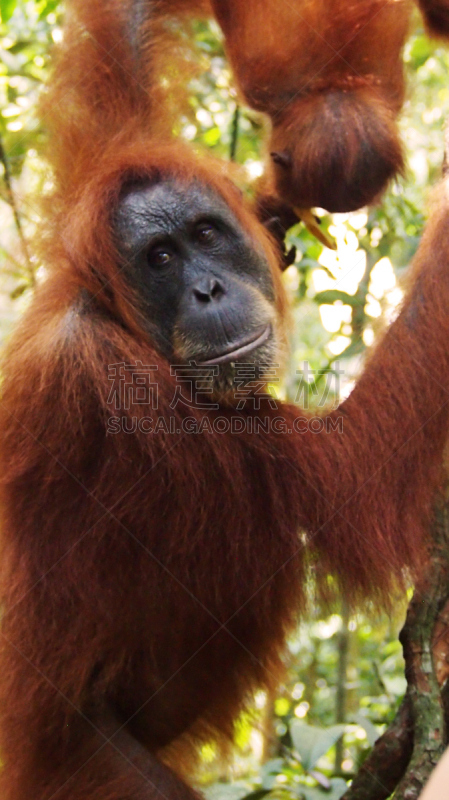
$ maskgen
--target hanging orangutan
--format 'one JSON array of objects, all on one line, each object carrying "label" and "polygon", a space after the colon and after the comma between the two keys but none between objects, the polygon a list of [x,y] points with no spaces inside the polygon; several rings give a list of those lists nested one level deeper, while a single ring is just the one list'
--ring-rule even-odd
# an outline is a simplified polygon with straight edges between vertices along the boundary
[{"label": "hanging orangutan", "polygon": [[[212,9],[225,34],[225,48],[243,97],[251,107],[269,115],[272,129],[269,144],[271,160],[261,195],[274,195],[298,209],[320,206],[332,212],[351,211],[377,200],[391,179],[404,171],[403,149],[396,120],[404,100],[404,75],[402,52],[410,27],[413,0],[353,0],[349,3],[338,0],[291,0],[287,3],[232,0],[211,0]],[[417,0],[429,35],[445,39],[449,37],[449,0]]]},{"label": "hanging orangutan", "polygon": [[384,189],[390,179],[404,169],[403,152],[396,121],[404,99],[404,77],[402,61],[402,49],[408,34],[412,0],[356,0],[348,4],[337,0],[293,0],[289,2],[242,2],[238,0],[212,0],[213,9],[225,35],[226,50],[244,98],[250,106],[269,115],[272,125],[270,144],[273,190],[293,207],[319,206],[337,212],[357,209],[373,201]]}]

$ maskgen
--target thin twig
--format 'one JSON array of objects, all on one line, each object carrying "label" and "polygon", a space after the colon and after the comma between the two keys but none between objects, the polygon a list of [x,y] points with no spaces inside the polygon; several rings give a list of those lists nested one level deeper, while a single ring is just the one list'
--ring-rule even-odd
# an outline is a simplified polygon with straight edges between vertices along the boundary
[{"label": "thin twig", "polygon": [[240,108],[237,104],[233,116],[231,131],[230,154],[230,160],[235,162],[236,158],[239,134]]},{"label": "thin twig", "polygon": [[19,211],[13,189],[12,184],[12,176],[9,164],[4,147],[2,138],[0,134],[0,160],[4,169],[4,181],[6,189],[6,199],[12,210],[16,229],[21,245],[28,272],[31,285],[34,285],[35,281],[34,272],[29,253],[28,245],[24,233]]}]

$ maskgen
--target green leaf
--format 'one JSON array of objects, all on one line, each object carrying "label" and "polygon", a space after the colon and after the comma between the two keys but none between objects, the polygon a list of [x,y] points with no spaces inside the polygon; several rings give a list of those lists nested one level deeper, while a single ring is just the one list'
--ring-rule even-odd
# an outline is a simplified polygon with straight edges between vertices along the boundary
[{"label": "green leaf", "polygon": [[314,301],[320,305],[325,304],[332,304],[338,300],[353,307],[360,306],[361,302],[359,297],[350,295],[342,291],[336,290],[328,290],[317,293],[314,297]]},{"label": "green leaf", "polygon": [[282,772],[284,761],[281,757],[275,759],[271,759],[262,766],[260,772],[263,787],[266,791],[272,789],[276,783],[277,775]]},{"label": "green leaf", "polygon": [[29,284],[24,283],[26,284],[21,284],[16,287],[10,294],[10,298],[12,299],[16,299],[23,295],[25,291],[29,288]]},{"label": "green leaf", "polygon": [[335,744],[345,731],[345,725],[341,724],[332,726],[328,728],[321,728],[310,726],[297,720],[293,720],[290,726],[290,732],[294,746],[300,756],[302,764],[305,770],[309,771],[314,767],[321,756],[325,755],[331,747]]},{"label": "green leaf", "polygon": [[205,789],[204,794],[206,800],[242,800],[247,797],[251,797],[258,792],[249,791],[251,786],[245,781],[236,781],[233,783],[223,783],[219,782],[211,785]]},{"label": "green leaf", "polygon": [[42,19],[46,17],[49,14],[55,11],[55,10],[60,4],[60,0],[48,0],[48,2],[45,2],[38,5],[39,11],[39,18]]},{"label": "green leaf", "polygon": [[354,717],[355,722],[361,726],[366,732],[368,741],[371,747],[375,744],[376,740],[379,738],[379,734],[377,730],[370,720],[361,713],[359,711]]},{"label": "green leaf", "polygon": [[6,23],[12,16],[16,7],[17,0],[0,0],[0,14],[2,22]]},{"label": "green leaf", "polygon": [[8,52],[14,55],[22,52],[28,48],[33,46],[33,41],[30,39],[20,39],[15,42],[12,46],[8,48]]},{"label": "green leaf", "polygon": [[413,63],[414,69],[417,69],[423,64],[433,55],[433,45],[431,44],[426,36],[417,36],[410,48],[410,57]]},{"label": "green leaf", "polygon": [[339,800],[346,791],[348,787],[345,781],[341,778],[331,779],[331,788],[327,789],[306,787],[301,787],[301,791],[305,799],[306,800]]},{"label": "green leaf", "polygon": [[310,770],[309,775],[314,778],[322,789],[329,791],[331,787],[331,783],[329,778],[318,770]]},{"label": "green leaf", "polygon": [[209,146],[214,146],[220,141],[221,137],[221,132],[218,126],[210,129],[204,134],[203,138],[205,143]]},{"label": "green leaf", "polygon": [[261,800],[269,794],[271,790],[269,789],[258,789],[246,795],[241,799],[243,800]]}]

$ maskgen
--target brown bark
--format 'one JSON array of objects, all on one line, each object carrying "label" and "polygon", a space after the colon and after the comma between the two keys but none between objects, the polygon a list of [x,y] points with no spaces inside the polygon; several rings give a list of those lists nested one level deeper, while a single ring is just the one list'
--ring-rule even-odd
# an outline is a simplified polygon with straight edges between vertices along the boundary
[{"label": "brown bark", "polygon": [[432,533],[433,547],[428,564],[407,611],[406,621],[400,636],[403,647],[406,667],[407,691],[402,704],[392,724],[377,742],[342,800],[386,800],[394,790],[396,800],[416,800],[447,744],[446,721],[449,717],[449,691],[446,684],[449,670],[449,496],[436,503]]}]

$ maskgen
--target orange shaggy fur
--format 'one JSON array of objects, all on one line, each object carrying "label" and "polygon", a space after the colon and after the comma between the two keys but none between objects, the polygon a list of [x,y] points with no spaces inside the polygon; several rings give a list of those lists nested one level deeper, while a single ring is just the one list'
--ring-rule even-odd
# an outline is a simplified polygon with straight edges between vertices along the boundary
[{"label": "orange shaggy fur", "polygon": [[385,187],[389,179],[403,168],[402,148],[396,126],[396,118],[404,98],[404,80],[401,53],[408,32],[411,0],[298,0],[290,2],[250,2],[213,0],[212,6],[226,36],[226,49],[242,93],[249,105],[270,115],[272,126],[270,150],[286,157],[289,163],[282,165],[273,164],[273,182],[278,194],[292,205],[301,207],[320,206],[332,211],[346,211],[358,208],[372,201]]},{"label": "orange shaggy fur", "polygon": [[[426,557],[426,532],[449,423],[449,203],[444,182],[416,260],[416,277],[400,315],[374,353],[351,396],[327,418],[328,432],[294,431],[295,418],[308,416],[288,403],[241,411],[244,420],[284,418],[286,430],[220,434],[208,431],[194,435],[107,434],[109,384],[108,364],[157,364],[160,417],[175,417],[177,429],[187,417],[231,417],[236,411],[227,407],[209,412],[170,406],[176,381],[146,332],[134,295],[120,267],[111,222],[123,184],[131,178],[176,179],[187,191],[194,181],[209,186],[224,199],[270,265],[277,295],[276,310],[284,320],[286,305],[273,243],[217,163],[196,158],[187,147],[157,138],[166,120],[151,82],[152,55],[160,45],[137,47],[138,63],[129,43],[129,2],[72,0],[64,41],[43,107],[53,136],[49,156],[55,178],[43,237],[48,275],[18,327],[3,360],[3,395],[0,407],[1,582],[2,628],[0,642],[0,797],[7,800],[195,800],[196,792],[176,774],[200,743],[213,738],[223,746],[232,738],[234,722],[257,688],[274,688],[281,674],[286,638],[306,606],[305,585],[311,568],[319,592],[326,597],[330,573],[350,601],[371,599],[389,603],[408,572],[416,574]],[[132,403],[126,418],[142,418],[148,408]]]}]

